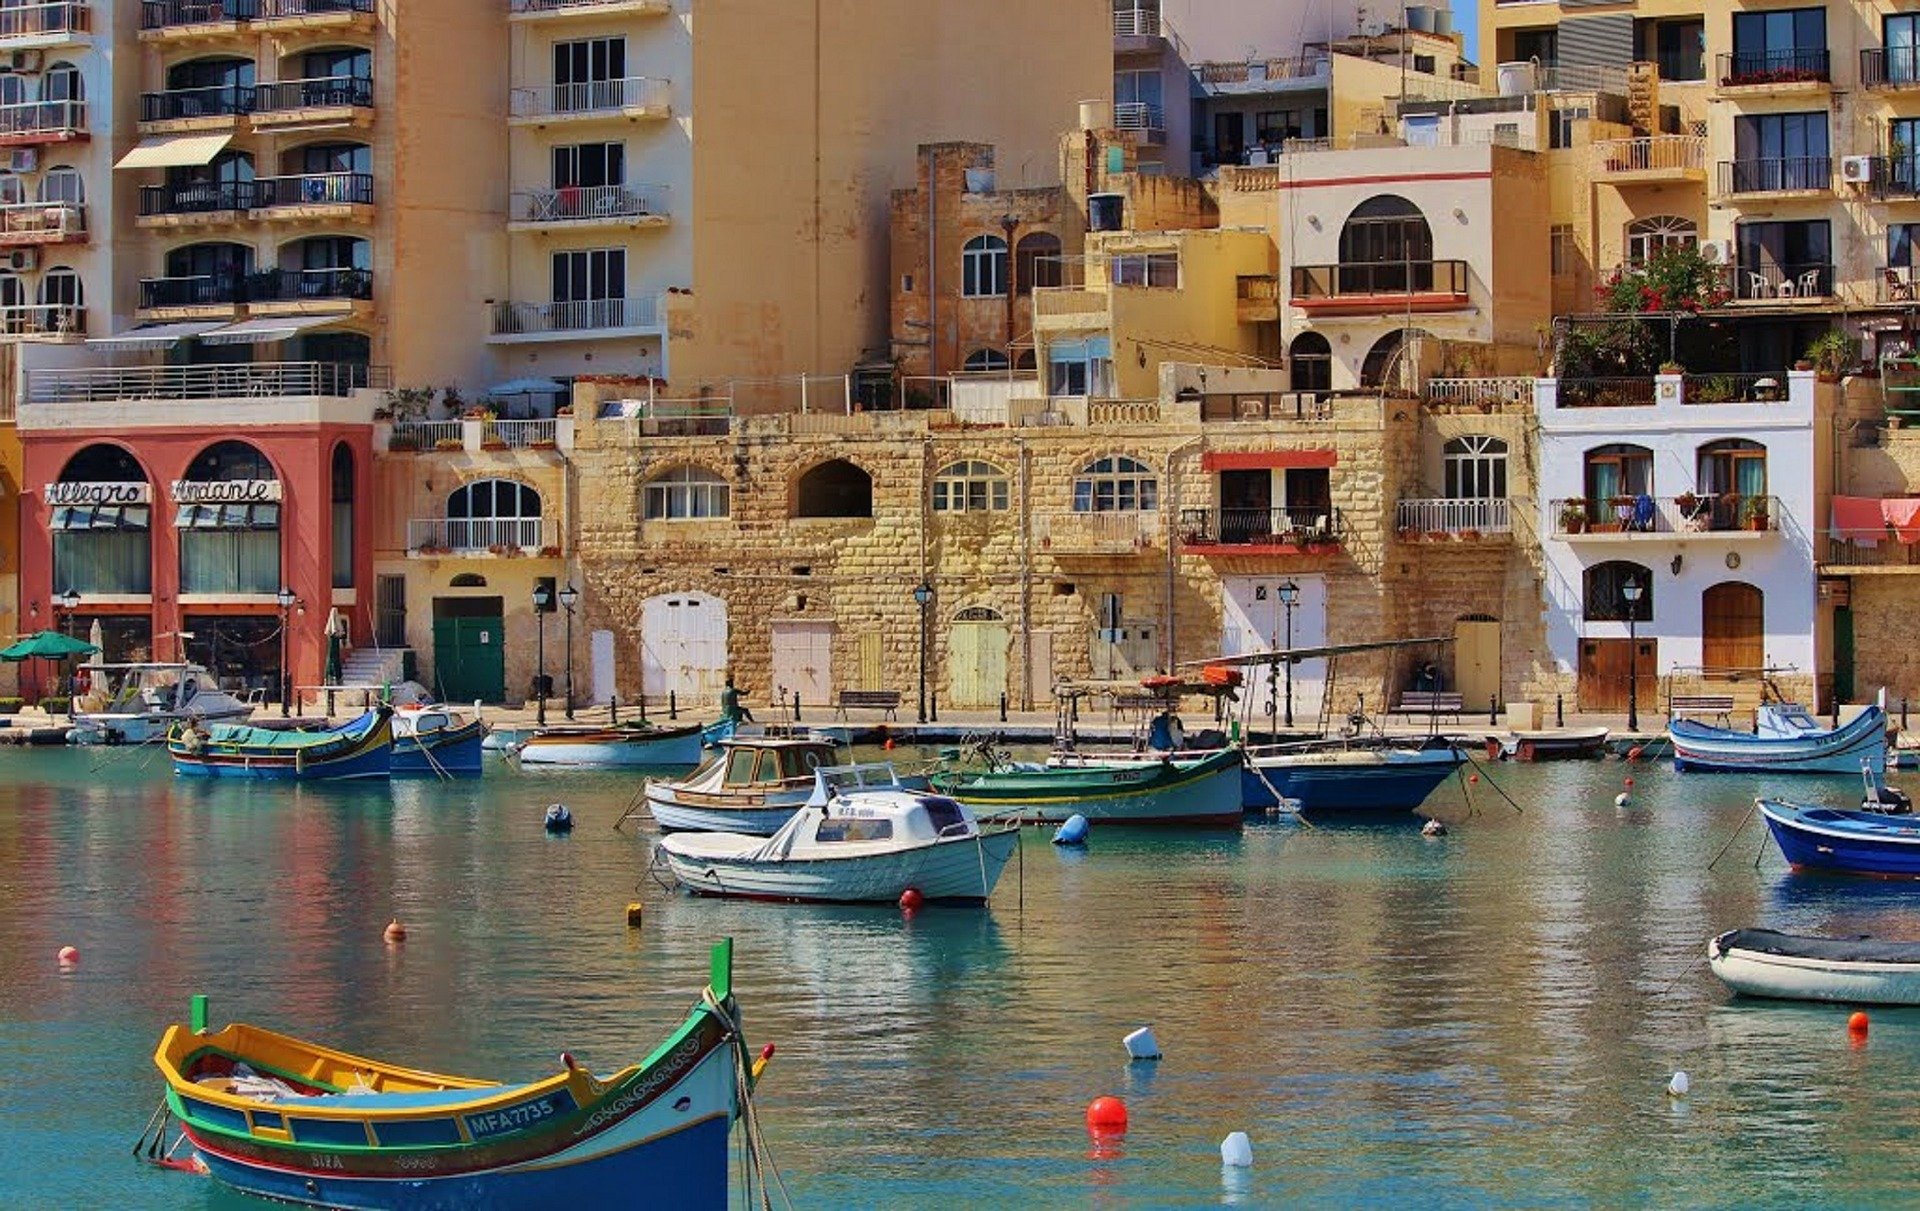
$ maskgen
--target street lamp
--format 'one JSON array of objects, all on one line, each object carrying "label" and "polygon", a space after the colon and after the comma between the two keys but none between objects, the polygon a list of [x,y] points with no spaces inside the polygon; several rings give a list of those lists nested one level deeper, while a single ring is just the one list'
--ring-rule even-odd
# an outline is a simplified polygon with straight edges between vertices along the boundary
[{"label": "street lamp", "polygon": [[290,714],[290,694],[291,682],[289,664],[289,631],[291,612],[297,599],[295,594],[287,587],[283,585],[276,594],[276,602],[281,613],[280,654],[280,703],[283,719]]},{"label": "street lamp", "polygon": [[1644,587],[1637,577],[1628,579],[1623,586],[1622,594],[1627,606],[1627,618],[1629,629],[1629,673],[1627,725],[1629,732],[1638,732],[1637,701],[1637,635],[1636,626],[1639,604],[1644,594]]},{"label": "street lamp", "polygon": [[572,627],[574,611],[579,597],[578,591],[569,583],[558,592],[558,599],[565,612],[565,715],[568,720],[574,720],[574,693]]},{"label": "street lamp", "polygon": [[55,603],[66,613],[66,618],[63,624],[63,634],[71,635],[71,625],[74,614],[80,603],[81,599],[78,593],[70,588],[55,596]]},{"label": "street lamp", "polygon": [[[1278,586],[1278,596],[1284,609],[1285,623],[1285,648],[1290,652],[1292,644],[1292,623],[1293,613],[1298,601],[1300,590],[1295,581],[1289,580]],[[1285,661],[1285,725],[1291,729],[1294,724],[1292,688],[1292,674],[1293,660],[1290,654]]]},{"label": "street lamp", "polygon": [[919,676],[917,722],[923,724],[927,721],[927,656],[928,634],[928,609],[933,597],[933,587],[924,579],[912,591],[912,596],[919,609]]},{"label": "street lamp", "polygon": [[546,678],[544,658],[544,616],[552,609],[553,595],[545,583],[540,583],[533,589],[532,602],[537,621],[537,669],[534,687],[537,700],[536,713],[536,725],[543,728],[546,723]]}]

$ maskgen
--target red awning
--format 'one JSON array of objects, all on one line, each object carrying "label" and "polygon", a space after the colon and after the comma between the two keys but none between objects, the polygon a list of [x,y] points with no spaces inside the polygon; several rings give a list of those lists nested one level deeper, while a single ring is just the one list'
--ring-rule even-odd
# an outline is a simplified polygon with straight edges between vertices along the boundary
[{"label": "red awning", "polygon": [[1331,468],[1337,464],[1337,452],[1330,449],[1305,449],[1300,450],[1242,451],[1210,451],[1202,454],[1203,471],[1303,468]]}]

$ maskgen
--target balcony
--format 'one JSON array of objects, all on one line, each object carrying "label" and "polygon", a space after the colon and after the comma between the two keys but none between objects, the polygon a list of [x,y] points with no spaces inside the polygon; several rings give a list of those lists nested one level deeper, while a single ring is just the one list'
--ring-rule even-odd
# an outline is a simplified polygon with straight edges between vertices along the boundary
[{"label": "balcony", "polygon": [[510,124],[539,126],[554,123],[612,119],[663,119],[670,115],[671,85],[665,78],[635,77],[515,89],[510,96]]},{"label": "balcony", "polygon": [[1239,323],[1278,322],[1278,283],[1273,277],[1265,275],[1242,275],[1237,278],[1236,299],[1236,318]]},{"label": "balcony", "polygon": [[497,343],[587,340],[626,336],[659,336],[664,334],[662,309],[658,296],[543,302],[498,302],[491,305],[489,341]]},{"label": "balcony", "polygon": [[1041,550],[1056,558],[1091,557],[1128,557],[1157,548],[1161,531],[1161,513],[1157,510],[1129,510],[1125,511],[1039,513],[1034,516],[1035,531]]},{"label": "balcony", "polygon": [[439,421],[394,421],[385,446],[389,452],[481,453],[570,449],[574,443],[571,417],[511,420],[460,419]]},{"label": "balcony", "polygon": [[139,309],[144,312],[185,310],[233,312],[245,298],[244,280],[236,276],[195,275],[146,279],[140,281]]},{"label": "balcony", "polygon": [[1323,506],[1257,509],[1234,508],[1181,510],[1179,521],[1182,550],[1190,554],[1281,555],[1317,553],[1339,549],[1345,534],[1344,520],[1339,509]]},{"label": "balcony", "polygon": [[255,101],[253,86],[230,84],[142,93],[140,124],[144,133],[160,133],[176,131],[232,129],[237,125],[238,116],[250,112]]},{"label": "balcony", "polygon": [[140,0],[140,31],[143,39],[209,37],[239,33],[243,22],[250,21],[259,14],[262,0]]},{"label": "balcony", "polygon": [[85,220],[85,208],[82,204],[66,202],[21,202],[0,205],[0,247],[18,247],[85,242],[88,236]]},{"label": "balcony", "polygon": [[1920,88],[1920,46],[1899,46],[1861,50],[1861,81],[1863,86],[1870,89],[1896,90]]},{"label": "balcony", "polygon": [[252,18],[261,31],[286,33],[304,30],[337,30],[343,28],[372,29],[377,0],[257,0],[257,14]]},{"label": "balcony", "polygon": [[1752,195],[1815,194],[1831,192],[1832,187],[1832,159],[1826,156],[1723,161],[1719,163],[1718,192],[1723,195]]},{"label": "balcony", "polygon": [[1615,497],[1602,502],[1578,498],[1549,501],[1554,536],[1567,541],[1631,541],[1657,535],[1666,540],[1697,534],[1711,534],[1721,540],[1778,533],[1781,511],[1778,498],[1770,495],[1745,496],[1732,493],[1697,495],[1689,493],[1669,498]]},{"label": "balcony", "polygon": [[1920,154],[1906,154],[1898,156],[1876,156],[1871,158],[1869,190],[1874,201],[1920,198]]},{"label": "balcony", "polygon": [[86,334],[86,313],[83,307],[61,304],[27,304],[0,307],[0,342],[21,342],[66,343],[81,340]]},{"label": "balcony", "polygon": [[1163,36],[1161,14],[1158,8],[1139,7],[1123,8],[1116,6],[1113,12],[1113,25],[1114,35],[1117,40],[1142,39],[1158,40]]},{"label": "balcony", "polygon": [[86,42],[91,29],[91,12],[89,4],[72,0],[52,0],[52,2],[32,3],[0,9],[0,51],[56,47]]},{"label": "balcony", "polygon": [[1161,106],[1140,102],[1121,102],[1114,105],[1114,125],[1116,129],[1135,133],[1142,144],[1157,145],[1165,142],[1165,124]]},{"label": "balcony", "polygon": [[248,274],[245,281],[243,301],[249,304],[253,314],[285,314],[318,311],[324,312],[351,308],[353,303],[370,301],[373,297],[373,277],[370,268],[324,268],[320,269],[281,269],[260,271]]},{"label": "balcony", "polygon": [[510,21],[586,19],[615,15],[666,15],[672,12],[672,0],[509,0],[508,8]]},{"label": "balcony", "polygon": [[392,382],[388,368],[355,363],[303,362],[258,362],[233,364],[28,370],[25,402],[32,404],[110,403],[126,401],[178,401],[312,397],[345,398],[360,390],[388,388]]},{"label": "balcony", "polygon": [[1430,498],[1426,499],[1405,499],[1398,502],[1395,527],[1402,539],[1423,535],[1440,535],[1467,540],[1485,536],[1503,536],[1511,533],[1511,502],[1504,498]]},{"label": "balcony", "polygon": [[1704,181],[1706,139],[1697,136],[1666,135],[1653,137],[1598,141],[1593,146],[1594,179],[1616,186]]},{"label": "balcony", "polygon": [[1534,381],[1531,377],[1509,376],[1489,378],[1429,378],[1425,386],[1425,398],[1428,408],[1436,411],[1529,412],[1533,409]]},{"label": "balcony", "polygon": [[643,227],[664,226],[670,221],[666,212],[666,187],[654,185],[609,185],[601,186],[573,186],[551,189],[514,192],[511,197],[509,231],[525,231],[562,228]]},{"label": "balcony", "polygon": [[1743,264],[1730,267],[1734,299],[1746,302],[1798,302],[1829,299],[1834,293],[1834,267],[1830,264],[1801,263],[1785,265],[1770,264],[1760,265]]},{"label": "balcony", "polygon": [[302,174],[256,178],[251,184],[250,217],[275,220],[329,220],[351,218],[366,219],[374,201],[374,180],[371,174],[339,172]]},{"label": "balcony", "polygon": [[1788,49],[1746,52],[1722,53],[1718,58],[1720,91],[1799,92],[1825,90],[1831,86],[1829,52],[1824,48],[1792,48]]},{"label": "balcony", "polygon": [[374,85],[372,78],[361,76],[330,76],[275,81],[254,86],[250,109],[251,123],[256,130],[266,132],[290,130],[308,126],[321,126],[332,129],[344,124],[365,127],[373,121]]},{"label": "balcony", "polygon": [[1033,326],[1036,331],[1045,332],[1105,330],[1111,323],[1111,296],[1105,289],[1062,287],[1036,287],[1032,293]]},{"label": "balcony", "polygon": [[558,557],[557,527],[547,518],[437,518],[408,520],[407,553],[417,557],[455,556],[463,558],[537,556]]},{"label": "balcony", "polygon": [[1467,263],[1462,260],[1440,260],[1295,266],[1291,278],[1291,302],[1295,308],[1314,314],[1354,314],[1455,311],[1469,306]]},{"label": "balcony", "polygon": [[85,102],[69,100],[48,100],[0,105],[0,146],[32,146],[76,141],[88,138]]},{"label": "balcony", "polygon": [[253,183],[241,181],[208,181],[144,186],[139,190],[139,226],[177,226],[237,222],[243,212],[251,207],[254,195]]},{"label": "balcony", "polygon": [[1920,303],[1920,271],[1910,265],[1882,266],[1878,274],[1878,300],[1884,304],[1911,304]]}]

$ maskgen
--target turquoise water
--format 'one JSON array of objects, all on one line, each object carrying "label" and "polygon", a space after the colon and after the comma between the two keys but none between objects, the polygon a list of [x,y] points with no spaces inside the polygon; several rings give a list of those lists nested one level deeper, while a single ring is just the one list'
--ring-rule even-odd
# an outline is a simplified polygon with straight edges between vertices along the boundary
[{"label": "turquoise water", "polygon": [[[987,910],[830,909],[688,900],[644,878],[649,826],[612,829],[638,781],[608,774],[518,776],[495,764],[480,783],[281,788],[177,783],[142,751],[7,750],[0,754],[0,1133],[9,1146],[0,1197],[7,1207],[246,1207],[202,1178],[139,1166],[128,1152],[160,1097],[150,1051],[196,990],[212,994],[216,1023],[236,1017],[421,1067],[522,1080],[551,1072],[563,1047],[603,1072],[644,1054],[697,996],[711,940],[731,933],[752,1042],[779,1046],[763,1088],[763,1119],[797,1205],[808,1207],[1316,1205],[1396,1202],[1426,1206],[1911,1204],[1920,1070],[1920,1011],[1876,1010],[1869,1044],[1850,1048],[1843,1010],[1732,1001],[1701,961],[1710,934],[1739,924],[1920,938],[1920,887],[1791,876],[1750,815],[1755,782],[1607,763],[1493,769],[1523,809],[1450,785],[1430,805],[1456,824],[1448,838],[1424,840],[1411,825],[1306,828],[1261,820],[1236,837],[1100,833],[1085,853],[1057,851],[1033,830]],[[1091,1148],[1081,1115],[1101,1093],[1127,1099],[1133,1128],[1117,1149]],[[1127,1066],[1120,1036],[1151,1022],[1167,1053],[1161,1064]],[[1223,1174],[1217,1142],[1236,1128],[1253,1137],[1253,1170]],[[580,827],[558,840],[539,827],[546,802],[570,803]],[[1850,806],[1858,786],[1843,780],[1788,788]],[[1691,1073],[1693,1095],[1673,1104],[1662,1091],[1675,1068]],[[1629,810],[1612,805],[1627,772],[1639,781]],[[389,948],[380,932],[397,915],[411,937]],[[56,950],[80,947],[78,970],[58,972]],[[644,901],[644,926],[628,930],[624,905]]]}]

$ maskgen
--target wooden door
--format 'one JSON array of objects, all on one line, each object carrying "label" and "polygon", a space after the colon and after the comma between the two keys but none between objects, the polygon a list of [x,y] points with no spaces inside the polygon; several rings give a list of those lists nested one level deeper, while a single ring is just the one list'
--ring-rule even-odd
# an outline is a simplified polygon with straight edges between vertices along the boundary
[{"label": "wooden door", "polygon": [[1589,638],[1581,640],[1577,693],[1579,709],[1586,712],[1607,713],[1626,713],[1628,706],[1629,669],[1631,664],[1638,685],[1637,706],[1644,711],[1658,711],[1657,639],[1637,638],[1638,655],[1630,655],[1630,643],[1626,638],[1608,639]]},{"label": "wooden door", "polygon": [[857,665],[857,679],[854,688],[869,689],[879,689],[890,688],[885,677],[883,635],[877,630],[862,631],[857,637],[856,661]]},{"label": "wooden door", "polygon": [[1032,702],[1042,708],[1051,698],[1054,681],[1053,654],[1053,636],[1051,631],[1037,630],[1030,633],[1028,657],[1028,689]]},{"label": "wooden door", "polygon": [[825,706],[832,700],[832,653],[833,623],[824,621],[779,621],[771,624],[771,646],[774,692],[768,697],[778,703],[783,695],[790,696],[797,694],[802,705]]},{"label": "wooden door", "polygon": [[671,692],[681,704],[717,701],[725,677],[728,641],[728,622],[725,602],[715,597],[692,592],[651,597],[642,603],[642,688],[649,697],[664,701]]},{"label": "wooden door", "polygon": [[1706,675],[1734,672],[1755,673],[1764,665],[1764,601],[1761,589],[1743,582],[1724,582],[1708,588],[1702,595],[1702,665]]},{"label": "wooden door", "polygon": [[505,696],[504,623],[500,598],[482,599],[494,614],[439,615],[434,619],[434,676],[440,700],[450,702],[501,702]]},{"label": "wooden door", "polygon": [[1006,691],[1010,640],[1008,628],[997,612],[982,607],[962,611],[949,626],[948,646],[948,704],[956,708],[997,708],[1002,694]]},{"label": "wooden door", "polygon": [[1469,709],[1478,710],[1497,700],[1500,692],[1500,623],[1493,620],[1460,620],[1455,625],[1455,686]]}]

